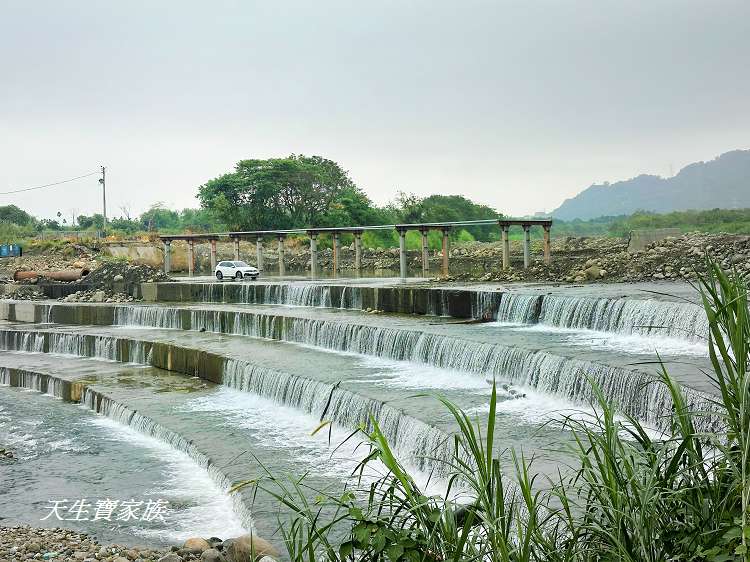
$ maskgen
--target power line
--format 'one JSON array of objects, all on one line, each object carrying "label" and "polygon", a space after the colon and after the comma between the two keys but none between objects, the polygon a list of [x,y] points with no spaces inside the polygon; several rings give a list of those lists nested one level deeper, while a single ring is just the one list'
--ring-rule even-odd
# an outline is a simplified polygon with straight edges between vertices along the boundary
[{"label": "power line", "polygon": [[99,171],[95,171],[83,175],[68,179],[47,184],[37,186],[27,187],[9,191],[4,192],[0,192],[0,195],[4,195],[17,193],[40,189],[59,185],[67,183],[97,174],[102,173]]}]

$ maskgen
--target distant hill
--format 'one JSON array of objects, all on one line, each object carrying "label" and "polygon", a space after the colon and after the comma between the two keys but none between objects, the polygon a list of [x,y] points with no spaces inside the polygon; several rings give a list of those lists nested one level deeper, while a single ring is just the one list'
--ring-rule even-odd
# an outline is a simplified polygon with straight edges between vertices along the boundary
[{"label": "distant hill", "polygon": [[561,206],[552,213],[553,217],[565,220],[588,219],[604,216],[625,215],[640,210],[663,213],[677,210],[723,208],[727,209],[750,208],[750,150],[735,150],[723,154],[711,161],[693,163],[683,168],[676,176],[669,178],[644,174],[631,179],[611,184],[593,185],[572,198],[565,200]]}]

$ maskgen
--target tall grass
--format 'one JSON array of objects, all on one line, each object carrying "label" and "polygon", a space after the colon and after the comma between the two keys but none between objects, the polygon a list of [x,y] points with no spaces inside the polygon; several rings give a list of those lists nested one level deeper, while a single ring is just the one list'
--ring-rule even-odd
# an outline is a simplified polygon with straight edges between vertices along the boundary
[{"label": "tall grass", "polygon": [[[357,484],[334,493],[308,489],[305,479],[280,478],[270,473],[250,484],[272,495],[285,509],[279,528],[291,561],[489,561],[493,562],[558,561],[710,561],[747,560],[750,537],[750,391],[747,373],[750,338],[747,283],[737,274],[724,272],[711,262],[699,284],[710,327],[709,353],[714,372],[709,374],[716,388],[716,408],[711,412],[691,411],[680,387],[662,366],[660,381],[672,395],[671,431],[657,438],[636,419],[618,414],[595,385],[596,404],[589,418],[569,418],[559,421],[572,437],[567,448],[571,461],[554,479],[537,475],[521,452],[503,452],[494,435],[497,395],[493,386],[488,416],[477,422],[447,400],[440,399],[458,425],[450,460],[432,459],[436,463],[447,463],[448,492],[440,496],[428,496],[398,459],[373,418],[364,433],[369,449],[358,470]],[[721,415],[726,432],[699,433],[694,422],[704,415]],[[384,472],[370,480],[364,474],[375,466]]]}]

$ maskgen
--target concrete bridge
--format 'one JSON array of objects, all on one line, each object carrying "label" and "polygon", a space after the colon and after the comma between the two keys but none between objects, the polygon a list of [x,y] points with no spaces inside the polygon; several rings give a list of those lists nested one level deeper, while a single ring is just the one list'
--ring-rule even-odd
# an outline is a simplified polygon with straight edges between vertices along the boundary
[{"label": "concrete bridge", "polygon": [[407,272],[406,233],[411,230],[421,232],[421,246],[422,270],[425,275],[429,269],[428,233],[433,230],[442,232],[442,274],[447,275],[449,271],[449,233],[451,229],[467,226],[497,225],[501,229],[502,241],[502,266],[505,270],[510,267],[509,229],[513,226],[523,227],[524,268],[528,268],[531,262],[530,247],[530,230],[532,226],[540,226],[543,230],[543,261],[548,264],[551,260],[550,241],[551,219],[488,219],[482,220],[345,227],[323,227],[281,230],[243,231],[220,233],[165,235],[159,236],[164,244],[164,268],[167,274],[171,270],[171,241],[184,240],[188,245],[188,272],[191,277],[194,273],[195,243],[208,242],[210,245],[211,266],[212,272],[217,264],[216,241],[228,239],[234,241],[234,260],[240,260],[240,240],[253,240],[256,244],[256,257],[258,269],[263,269],[263,239],[276,239],[278,244],[279,275],[285,274],[284,253],[284,239],[290,235],[306,235],[310,238],[311,276],[316,277],[319,272],[317,253],[318,236],[329,235],[333,237],[333,261],[334,271],[339,271],[341,254],[340,237],[344,234],[353,234],[355,250],[354,265],[355,270],[361,270],[362,242],[362,232],[369,230],[394,230],[399,233],[400,277],[406,278]]}]

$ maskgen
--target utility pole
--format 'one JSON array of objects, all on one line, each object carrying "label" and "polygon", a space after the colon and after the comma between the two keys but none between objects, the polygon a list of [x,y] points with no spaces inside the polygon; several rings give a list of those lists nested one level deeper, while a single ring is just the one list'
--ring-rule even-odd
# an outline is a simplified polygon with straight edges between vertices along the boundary
[{"label": "utility pole", "polygon": [[102,176],[99,182],[102,186],[103,192],[102,191],[103,201],[103,230],[106,230],[107,224],[106,196],[106,168],[103,166],[101,166],[101,172]]}]

